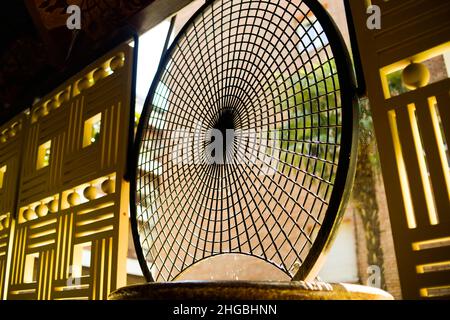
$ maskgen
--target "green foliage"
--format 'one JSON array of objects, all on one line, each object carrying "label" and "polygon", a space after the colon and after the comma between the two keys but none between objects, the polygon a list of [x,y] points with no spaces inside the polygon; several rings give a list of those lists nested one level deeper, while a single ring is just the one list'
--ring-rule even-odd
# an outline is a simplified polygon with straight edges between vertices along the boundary
[{"label": "green foliage", "polygon": [[378,189],[377,184],[380,180],[376,178],[380,173],[380,167],[371,113],[369,103],[367,99],[360,100],[360,125],[358,155],[358,160],[356,170],[356,175],[352,195],[351,205],[354,209],[356,214],[361,217],[365,233],[365,239],[367,250],[367,261],[368,265],[378,265],[383,271],[381,275],[381,284],[383,289],[386,289],[384,275],[384,257],[381,245],[381,232],[379,218],[379,212],[380,208],[378,204],[377,191]]},{"label": "green foliage", "polygon": [[389,89],[391,93],[391,95],[395,96],[404,93],[408,91],[408,89],[404,87],[402,80],[402,70],[400,70],[395,72],[388,75],[387,76],[388,83],[389,85]]},{"label": "green foliage", "polygon": [[379,155],[377,150],[376,139],[374,134],[373,121],[368,100],[369,99],[361,99],[359,103],[360,105],[359,135],[359,154],[363,149],[365,154],[361,155],[368,160],[371,167],[378,173],[380,168]]},{"label": "green foliage", "polygon": [[[306,74],[300,70],[296,75],[287,77],[282,75],[277,76],[277,86],[271,89],[278,97],[276,108],[277,113],[282,115],[281,125],[277,128],[281,133],[280,147],[282,151],[280,155],[281,164],[279,169],[287,175],[289,168],[285,163],[290,164],[313,175],[326,178],[333,182],[333,166],[323,160],[336,163],[339,156],[339,146],[333,147],[332,144],[341,144],[341,107],[353,107],[341,105],[339,90],[339,84],[334,60],[330,60],[328,63],[314,67],[314,71]],[[366,243],[368,250],[368,265],[377,265],[383,268],[384,260],[380,242],[380,227],[378,219],[378,213],[379,209],[376,196],[379,171],[380,166],[369,103],[366,99],[360,101],[360,126],[357,170],[354,188],[352,194],[352,205],[357,213],[362,217],[366,235]],[[391,90],[402,92],[401,74],[397,74],[390,80]],[[385,289],[384,274],[382,276],[382,285]]]},{"label": "green foliage", "polygon": [[276,104],[276,112],[283,117],[278,129],[281,134],[280,146],[281,150],[280,159],[280,169],[286,174],[290,167],[285,165],[286,163],[315,175],[332,180],[332,163],[336,162],[339,156],[339,147],[334,145],[340,143],[341,107],[339,91],[340,87],[334,58],[325,63],[314,66],[312,71],[308,73],[302,70],[288,77],[279,74],[277,85],[272,91],[277,95]]}]

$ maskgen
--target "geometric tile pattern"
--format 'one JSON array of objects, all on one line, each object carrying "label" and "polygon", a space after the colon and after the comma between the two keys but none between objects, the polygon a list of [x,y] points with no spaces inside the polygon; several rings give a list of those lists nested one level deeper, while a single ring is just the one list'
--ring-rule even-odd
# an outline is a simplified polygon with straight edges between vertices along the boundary
[{"label": "geometric tile pattern", "polygon": [[[450,3],[435,0],[423,1],[390,1],[372,0],[370,4],[377,5],[381,12],[381,29],[370,30],[365,24],[370,17],[366,12],[371,1],[347,1],[353,18],[372,112],[389,209],[403,297],[407,299],[428,299],[450,297],[450,156],[448,151],[450,139],[450,22],[448,18],[450,11]],[[405,90],[393,89],[393,75],[408,71],[421,81]],[[430,70],[431,78],[427,76],[426,66],[430,64],[431,58],[435,66],[438,61],[447,61]],[[402,86],[408,85],[408,78],[403,78]]]},{"label": "geometric tile pattern", "polygon": [[[128,247],[129,187],[124,178],[127,153],[133,50],[128,44],[122,44],[78,73],[33,106],[28,114],[24,114],[2,127],[0,133],[4,142],[0,144],[0,169],[6,165],[3,187],[0,191],[0,277],[1,299],[105,299],[111,291],[126,284],[126,258]],[[17,133],[11,134],[11,125]]]}]

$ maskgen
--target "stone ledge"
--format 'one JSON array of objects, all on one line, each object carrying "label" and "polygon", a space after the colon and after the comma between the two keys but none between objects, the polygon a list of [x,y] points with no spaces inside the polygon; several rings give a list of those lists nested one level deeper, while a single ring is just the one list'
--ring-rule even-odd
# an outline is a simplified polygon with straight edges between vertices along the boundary
[{"label": "stone ledge", "polygon": [[150,283],[125,287],[117,290],[109,295],[108,300],[393,300],[393,297],[388,293],[382,290],[365,286],[345,284],[331,284],[320,282],[306,282],[302,281],[284,282],[212,281],[173,281],[175,282],[155,283]]}]

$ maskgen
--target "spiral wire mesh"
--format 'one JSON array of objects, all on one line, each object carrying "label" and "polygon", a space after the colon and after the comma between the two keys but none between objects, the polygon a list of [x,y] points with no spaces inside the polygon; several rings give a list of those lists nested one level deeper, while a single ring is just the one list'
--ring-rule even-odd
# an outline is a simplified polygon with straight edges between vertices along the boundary
[{"label": "spiral wire mesh", "polygon": [[330,202],[339,172],[342,146],[342,134],[344,129],[343,118],[351,116],[351,106],[343,106],[343,92],[335,57],[335,49],[327,34],[328,26],[321,23],[306,1],[262,0],[218,0],[207,3],[182,29],[164,57],[149,94],[138,133],[139,144],[136,177],[136,209],[137,230],[143,254],[156,281],[173,280],[190,266],[210,257],[228,253],[242,254],[265,260],[292,277],[309,254],[327,215],[336,216],[336,212],[329,212]]}]

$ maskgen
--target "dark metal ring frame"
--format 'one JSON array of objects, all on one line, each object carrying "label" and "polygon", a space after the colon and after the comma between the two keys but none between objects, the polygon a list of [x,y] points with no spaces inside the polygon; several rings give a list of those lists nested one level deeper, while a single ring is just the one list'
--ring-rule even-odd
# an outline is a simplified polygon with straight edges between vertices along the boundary
[{"label": "dark metal ring frame", "polygon": [[[336,63],[336,68],[340,86],[341,108],[342,115],[340,148],[338,166],[328,207],[317,235],[305,259],[298,270],[291,280],[312,280],[315,276],[323,258],[329,249],[347,202],[354,176],[356,163],[358,120],[358,105],[351,61],[346,46],[338,29],[331,17],[317,0],[303,0],[302,3],[306,4],[322,27],[327,38]],[[163,56],[159,67],[146,99],[143,112],[138,127],[130,164],[130,172],[136,172],[130,175],[130,196],[131,224],[136,252],[143,274],[147,281],[154,282],[153,277],[148,267],[141,243],[140,238],[137,219],[137,176],[139,172],[139,160],[140,150],[144,135],[144,131],[153,108],[152,103],[157,87],[174,50],[177,44],[191,25],[215,0],[207,0],[203,6],[194,14],[180,31],[169,48]]]}]

